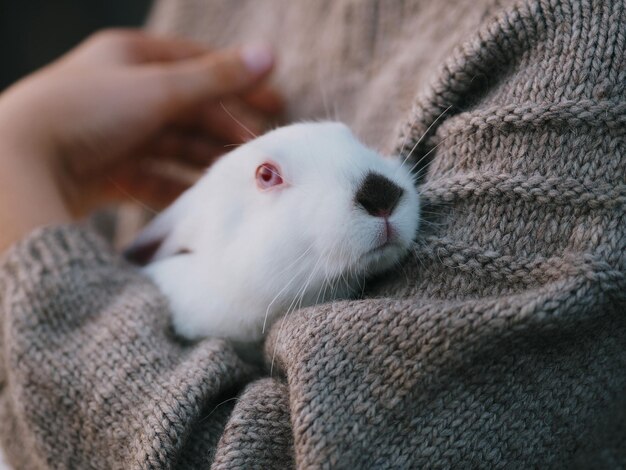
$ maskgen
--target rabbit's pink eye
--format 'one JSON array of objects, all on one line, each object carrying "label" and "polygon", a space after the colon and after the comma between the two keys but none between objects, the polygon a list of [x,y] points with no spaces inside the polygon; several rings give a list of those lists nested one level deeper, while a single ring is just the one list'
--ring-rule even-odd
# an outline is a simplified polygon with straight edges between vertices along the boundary
[{"label": "rabbit's pink eye", "polygon": [[265,189],[282,184],[283,180],[277,167],[272,164],[268,163],[264,163],[257,168],[256,173],[256,178],[257,184],[261,189]]}]

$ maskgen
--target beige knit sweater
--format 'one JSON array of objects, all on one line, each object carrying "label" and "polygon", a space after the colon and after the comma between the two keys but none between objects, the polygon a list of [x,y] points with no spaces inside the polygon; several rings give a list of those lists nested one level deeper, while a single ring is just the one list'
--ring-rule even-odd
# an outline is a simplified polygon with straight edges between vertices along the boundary
[{"label": "beige knit sweater", "polygon": [[384,151],[412,152],[411,162],[431,163],[422,190],[429,223],[403,267],[371,286],[366,299],[318,306],[294,313],[273,327],[266,344],[266,370],[245,364],[225,341],[213,338],[193,345],[179,342],[169,334],[167,303],[152,284],[119,258],[95,232],[72,226],[40,229],[5,255],[0,271],[0,435],[12,464],[18,468],[265,468],[625,468],[626,462],[626,8],[623,0],[431,0],[214,0],[161,0],[150,23],[156,30],[180,33],[220,46],[260,37],[276,45],[282,61],[275,80],[288,96],[290,119],[340,116],[368,143]]}]

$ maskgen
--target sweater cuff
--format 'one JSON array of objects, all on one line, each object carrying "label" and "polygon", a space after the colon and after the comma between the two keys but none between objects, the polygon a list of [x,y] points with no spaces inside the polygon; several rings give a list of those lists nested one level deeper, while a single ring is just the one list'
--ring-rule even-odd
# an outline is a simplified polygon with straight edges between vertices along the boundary
[{"label": "sweater cuff", "polygon": [[68,224],[42,227],[35,230],[7,250],[0,258],[0,278],[8,275],[15,280],[23,280],[24,276],[29,279],[38,274],[54,274],[69,268],[84,267],[93,267],[114,264],[118,264],[123,261],[108,242],[91,228],[76,224]]}]

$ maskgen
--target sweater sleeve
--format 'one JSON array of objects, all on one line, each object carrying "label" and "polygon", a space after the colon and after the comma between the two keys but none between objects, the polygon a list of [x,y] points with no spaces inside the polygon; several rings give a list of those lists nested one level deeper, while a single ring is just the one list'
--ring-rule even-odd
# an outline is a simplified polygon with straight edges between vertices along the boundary
[{"label": "sweater sleeve", "polygon": [[233,403],[229,400],[250,378],[254,371],[242,362],[224,341],[208,340],[192,345],[180,343],[170,332],[166,301],[152,284],[134,268],[120,259],[98,235],[78,226],[61,226],[40,229],[15,246],[4,256],[0,269],[0,435],[10,461],[16,468],[172,468],[206,468],[213,459],[215,448]]}]

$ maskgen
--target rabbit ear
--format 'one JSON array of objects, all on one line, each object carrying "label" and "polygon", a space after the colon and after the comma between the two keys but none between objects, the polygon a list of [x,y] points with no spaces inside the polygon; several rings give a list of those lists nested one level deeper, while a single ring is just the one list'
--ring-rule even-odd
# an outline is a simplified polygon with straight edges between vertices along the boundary
[{"label": "rabbit ear", "polygon": [[185,198],[181,198],[147,224],[132,243],[124,250],[124,257],[134,263],[143,266],[149,263],[166,257],[189,252],[189,250],[179,243],[176,239],[176,228],[179,227],[185,214]]}]

